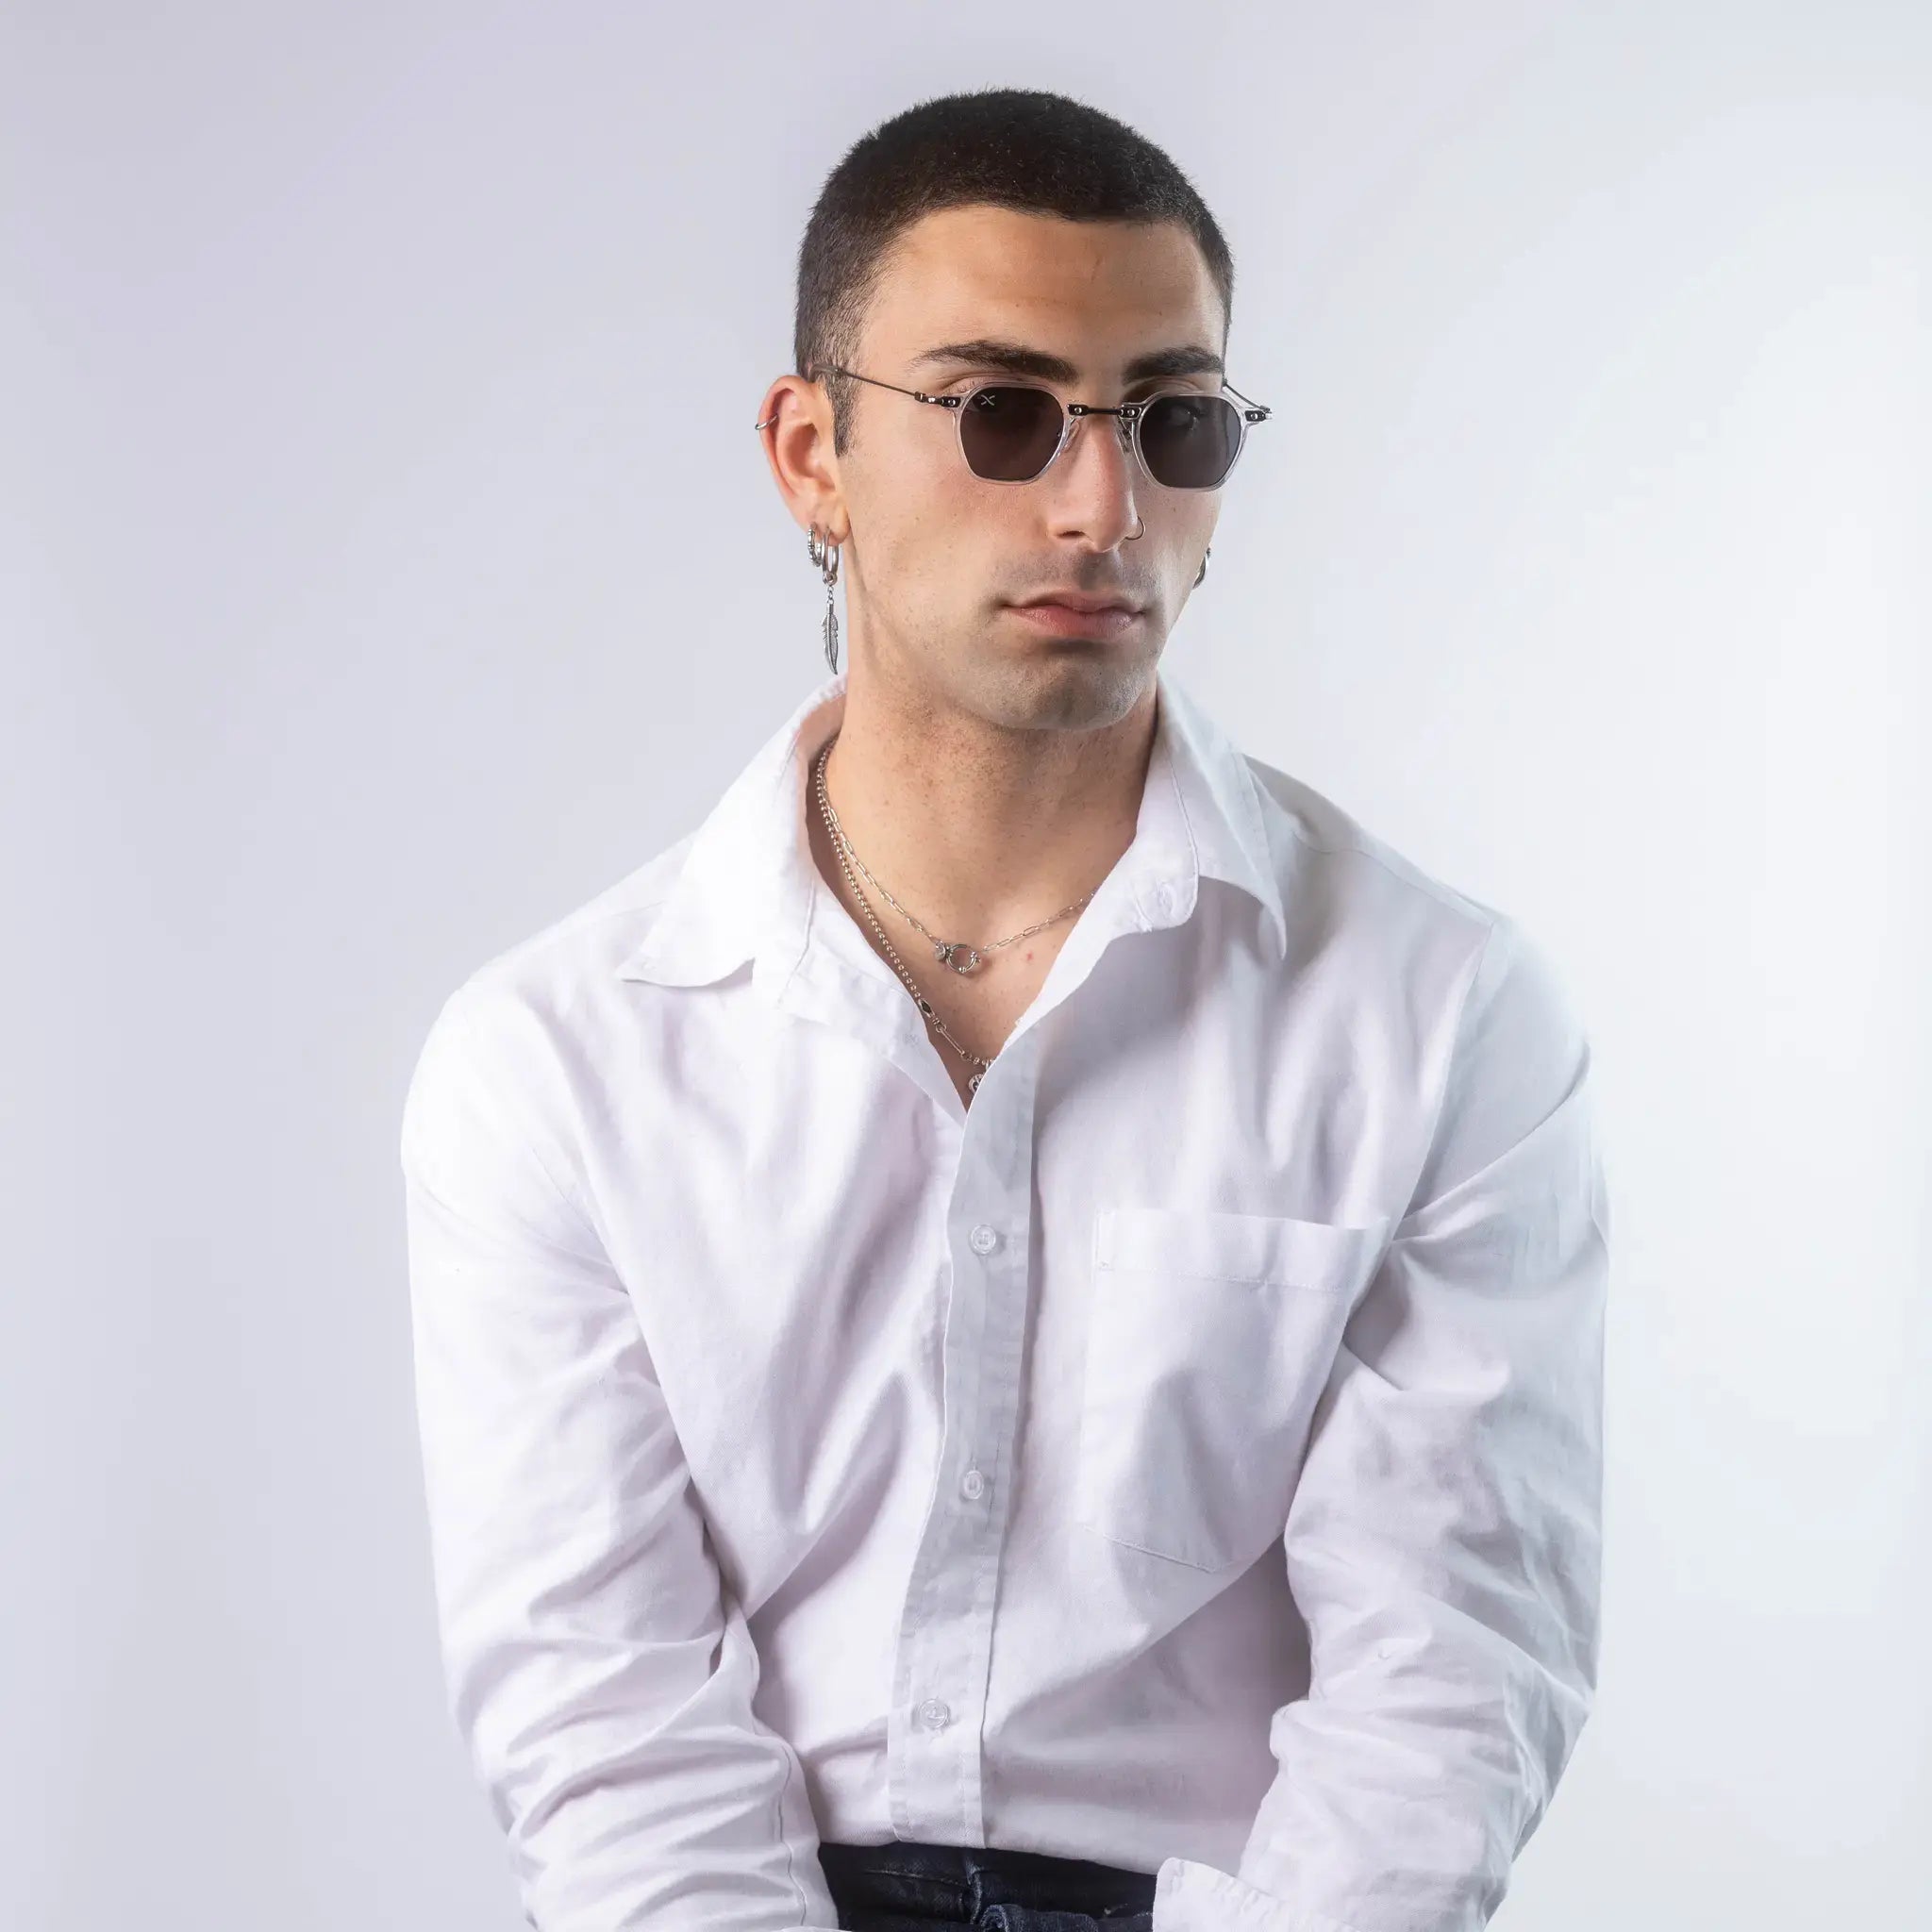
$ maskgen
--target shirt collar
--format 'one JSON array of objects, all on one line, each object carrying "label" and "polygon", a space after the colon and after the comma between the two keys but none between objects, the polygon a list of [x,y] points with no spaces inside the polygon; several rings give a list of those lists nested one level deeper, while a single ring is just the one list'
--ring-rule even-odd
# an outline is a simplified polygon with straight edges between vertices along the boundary
[{"label": "shirt collar", "polygon": [[[618,968],[622,977],[687,986],[709,983],[751,959],[757,979],[777,987],[788,976],[805,949],[812,894],[819,886],[804,814],[811,760],[842,719],[848,674],[840,671],[813,690],[760,748],[691,836],[683,865],[643,940]],[[1156,666],[1159,697],[1155,734],[1134,841],[1123,858],[1138,912],[1146,927],[1178,924],[1191,913],[1203,875],[1232,883],[1252,896],[1264,913],[1276,959],[1287,951],[1285,915],[1257,783],[1243,755],[1165,667]]]}]

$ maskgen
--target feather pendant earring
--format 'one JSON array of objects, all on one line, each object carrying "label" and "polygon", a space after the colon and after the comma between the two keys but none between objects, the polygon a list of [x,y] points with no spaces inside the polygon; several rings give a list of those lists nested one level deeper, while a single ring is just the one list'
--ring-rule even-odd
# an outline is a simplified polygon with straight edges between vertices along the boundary
[{"label": "feather pendant earring", "polygon": [[838,667],[839,628],[833,590],[838,580],[841,547],[821,539],[817,525],[808,526],[808,553],[812,561],[821,571],[825,589],[826,606],[822,625],[824,648],[828,668],[836,674]]}]

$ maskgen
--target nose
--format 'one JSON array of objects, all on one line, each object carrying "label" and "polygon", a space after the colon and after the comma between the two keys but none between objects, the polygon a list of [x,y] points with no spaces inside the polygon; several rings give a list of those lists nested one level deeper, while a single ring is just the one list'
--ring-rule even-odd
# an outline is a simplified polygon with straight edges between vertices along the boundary
[{"label": "nose", "polygon": [[1051,516],[1056,536],[1082,536],[1096,549],[1113,549],[1140,521],[1133,495],[1138,475],[1130,441],[1132,426],[1121,416],[1090,414],[1073,417],[1069,438],[1043,480],[1052,485]]}]

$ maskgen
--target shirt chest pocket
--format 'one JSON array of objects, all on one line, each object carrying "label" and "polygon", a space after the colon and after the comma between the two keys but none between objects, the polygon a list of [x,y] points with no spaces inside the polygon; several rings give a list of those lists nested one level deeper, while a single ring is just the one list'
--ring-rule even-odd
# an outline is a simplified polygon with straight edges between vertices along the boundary
[{"label": "shirt chest pocket", "polygon": [[1355,1300],[1384,1248],[1390,1223],[1357,1226],[1271,1216],[1114,1204],[1097,1208],[1092,1234],[1091,1318],[1081,1395],[1074,1503],[1075,1520],[1114,1541],[1204,1570],[1252,1559],[1284,1531],[1312,1414]]}]

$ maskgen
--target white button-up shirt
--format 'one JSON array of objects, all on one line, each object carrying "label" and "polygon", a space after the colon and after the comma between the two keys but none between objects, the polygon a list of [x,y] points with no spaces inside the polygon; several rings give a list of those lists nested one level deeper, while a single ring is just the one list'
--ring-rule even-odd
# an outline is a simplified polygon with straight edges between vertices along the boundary
[{"label": "white button-up shirt", "polygon": [[1586,1722],[1598,1659],[1602,1369],[1607,1211],[1584,1031],[1546,958],[1510,918],[1426,875],[1308,786],[1240,752],[1165,669],[1135,841],[1099,886],[967,1108],[908,991],[818,873],[808,839],[808,762],[842,716],[842,673],[806,698],[692,834],[458,986],[427,1032],[402,1119],[415,1365],[435,1580],[452,1710],[510,1849],[525,1912],[541,1932],[761,1932],[838,1925],[816,1845],[914,1840],[1032,1850],[1157,1873],[1155,1932],[1469,1932],[1488,1922]]}]

